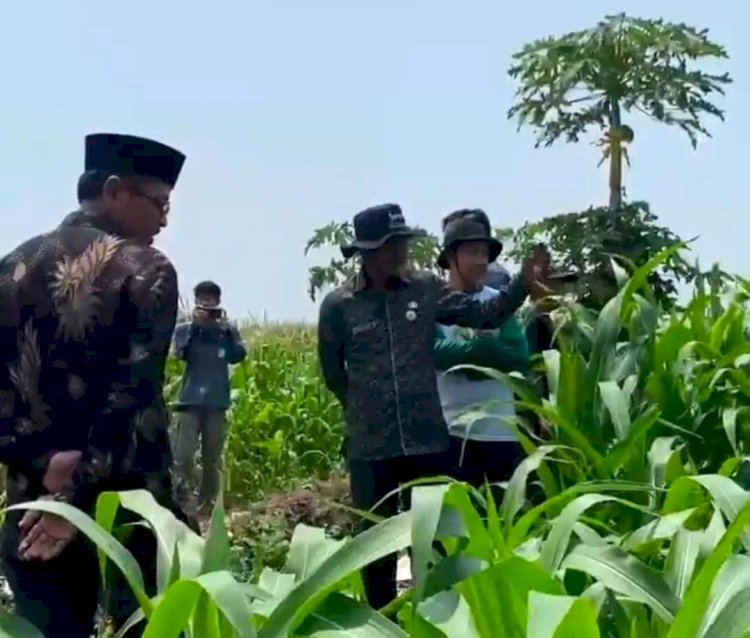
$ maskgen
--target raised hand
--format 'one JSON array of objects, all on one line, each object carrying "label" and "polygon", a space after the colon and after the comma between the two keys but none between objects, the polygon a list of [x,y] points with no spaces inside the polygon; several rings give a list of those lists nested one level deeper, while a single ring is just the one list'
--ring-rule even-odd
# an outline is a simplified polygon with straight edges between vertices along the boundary
[{"label": "raised hand", "polygon": [[536,300],[546,297],[554,293],[547,283],[551,268],[551,256],[549,251],[545,245],[541,244],[537,244],[532,250],[531,255],[524,259],[521,268],[521,276],[529,291],[531,297]]}]

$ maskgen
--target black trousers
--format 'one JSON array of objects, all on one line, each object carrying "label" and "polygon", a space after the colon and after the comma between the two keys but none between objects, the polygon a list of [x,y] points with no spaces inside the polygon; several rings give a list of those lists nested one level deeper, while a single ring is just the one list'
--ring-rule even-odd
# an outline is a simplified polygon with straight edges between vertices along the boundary
[{"label": "black trousers", "polygon": [[56,559],[41,563],[22,562],[14,553],[8,552],[3,559],[3,570],[13,594],[16,613],[37,627],[46,638],[90,638],[94,629],[94,619],[97,608],[100,585],[99,570],[95,553],[82,541],[76,540]]},{"label": "black trousers", "polygon": [[[47,638],[89,638],[93,633],[97,608],[100,602],[101,582],[96,549],[79,535],[56,559],[44,562],[29,562],[20,560],[17,556],[19,537],[17,526],[20,517],[17,512],[11,512],[6,520],[2,543],[2,568],[13,594],[16,613],[35,625]],[[111,586],[102,602],[108,614],[119,628],[139,606],[126,582],[115,566],[110,564],[108,568],[108,580]],[[148,595],[155,596],[156,544],[151,531],[138,525],[124,544],[141,565]],[[142,635],[145,623],[126,634],[127,638],[137,638]]]},{"label": "black trousers", "polygon": [[[446,453],[430,454],[374,460],[349,460],[352,501],[355,508],[368,511],[385,496],[405,483],[421,478],[450,473],[450,455]],[[368,602],[374,609],[380,609],[392,601],[397,595],[396,579],[397,563],[397,555],[391,555],[371,564],[363,570],[363,579]],[[389,517],[398,513],[399,498],[397,494],[383,502],[373,513],[382,517]],[[358,531],[362,531],[373,524],[362,518]],[[402,493],[405,508],[409,508],[410,494]]]},{"label": "black trousers", "polygon": [[515,470],[525,457],[524,449],[517,441],[479,441],[451,436],[451,454],[454,466],[452,474],[456,479],[470,484],[478,488],[484,486],[486,482],[495,483],[509,480]]}]

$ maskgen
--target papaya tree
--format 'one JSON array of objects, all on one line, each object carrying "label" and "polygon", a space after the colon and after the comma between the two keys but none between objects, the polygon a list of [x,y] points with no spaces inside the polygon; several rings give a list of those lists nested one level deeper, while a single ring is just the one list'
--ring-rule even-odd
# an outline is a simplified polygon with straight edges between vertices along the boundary
[{"label": "papaya tree", "polygon": [[730,75],[706,73],[696,67],[700,61],[728,58],[725,48],[709,39],[707,30],[698,30],[687,25],[635,18],[620,14],[607,17],[594,28],[542,39],[526,45],[514,57],[508,74],[520,84],[507,117],[517,120],[519,127],[530,126],[537,134],[537,145],[549,146],[561,139],[576,143],[586,133],[597,133],[602,162],[609,161],[609,208],[618,209],[622,206],[622,162],[629,162],[628,147],[635,139],[633,115],[640,114],[666,125],[676,126],[684,132],[695,149],[700,137],[710,135],[704,122],[706,116],[724,120],[724,112],[711,99],[724,93],[724,86],[731,82]]},{"label": "papaya tree", "polygon": [[[516,232],[512,256],[517,256],[530,244],[546,240],[560,264],[576,267],[582,274],[586,300],[598,307],[615,292],[616,284],[613,270],[608,266],[614,254],[637,266],[681,239],[672,232],[656,223],[657,218],[645,201],[624,202],[623,163],[630,164],[628,148],[635,140],[637,115],[683,130],[694,149],[701,137],[709,136],[706,119],[724,120],[724,112],[713,100],[724,94],[724,87],[732,81],[728,74],[707,73],[697,68],[701,62],[727,59],[726,49],[708,38],[708,32],[682,24],[636,18],[621,14],[607,17],[595,27],[557,37],[547,37],[526,45],[514,56],[508,73],[519,84],[507,118],[516,120],[519,128],[530,127],[536,135],[536,146],[549,147],[558,141],[577,142],[586,136],[594,136],[600,152],[599,165],[608,161],[609,205],[590,208],[586,211],[553,216],[526,224]],[[665,303],[674,298],[676,280],[689,280],[696,272],[679,254],[651,275],[652,288]]]}]

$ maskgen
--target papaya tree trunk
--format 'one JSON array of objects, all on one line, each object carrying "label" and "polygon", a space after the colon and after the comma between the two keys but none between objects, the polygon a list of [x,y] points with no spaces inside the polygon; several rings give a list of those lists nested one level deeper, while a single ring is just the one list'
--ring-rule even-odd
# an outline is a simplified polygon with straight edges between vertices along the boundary
[{"label": "papaya tree trunk", "polygon": [[614,99],[611,104],[610,113],[610,128],[609,133],[610,155],[609,189],[610,189],[609,202],[609,206],[610,210],[619,210],[622,205],[622,150],[621,117],[619,103]]}]

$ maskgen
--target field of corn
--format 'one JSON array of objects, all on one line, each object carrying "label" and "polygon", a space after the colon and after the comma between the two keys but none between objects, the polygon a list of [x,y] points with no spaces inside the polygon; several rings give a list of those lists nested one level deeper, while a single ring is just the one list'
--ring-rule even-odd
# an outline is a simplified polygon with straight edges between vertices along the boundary
[{"label": "field of corn", "polygon": [[[239,322],[249,350],[248,358],[232,370],[232,391],[233,403],[229,417],[232,425],[228,441],[225,465],[225,477],[228,505],[241,505],[264,499],[275,490],[293,488],[314,476],[326,479],[341,468],[340,451],[343,433],[342,415],[339,405],[324,387],[318,371],[315,328],[307,325],[255,324]],[[167,400],[172,403],[177,397],[183,364],[173,358],[168,367]]]},{"label": "field of corn", "polygon": [[[500,492],[478,492],[461,484],[424,484],[414,487],[412,510],[380,523],[355,539],[329,534],[323,527],[299,523],[282,555],[238,571],[236,549],[250,531],[239,531],[227,514],[321,479],[330,483],[340,469],[341,416],[338,408],[323,388],[316,369],[313,332],[304,327],[250,327],[247,334],[253,355],[234,372],[235,403],[227,461],[226,509],[217,506],[205,539],[196,536],[141,492],[102,495],[95,522],[65,504],[43,501],[32,506],[68,517],[121,568],[138,597],[149,626],[145,637],[244,638],[331,637],[528,638],[739,638],[750,634],[750,505],[744,462],[750,443],[750,284],[739,279],[722,286],[699,283],[686,306],[665,312],[654,301],[645,282],[653,262],[621,281],[620,293],[596,314],[570,303],[561,310],[560,350],[547,352],[539,364],[548,376],[552,397],[540,402],[525,379],[509,377],[524,405],[544,419],[550,431],[544,441],[519,428],[528,457]],[[137,563],[116,540],[112,522],[119,506],[141,513],[156,531],[159,545],[159,596],[148,598]],[[363,601],[360,568],[388,553],[411,551],[413,586],[386,610],[371,610]],[[9,637],[34,636],[12,616],[1,617]]]}]

